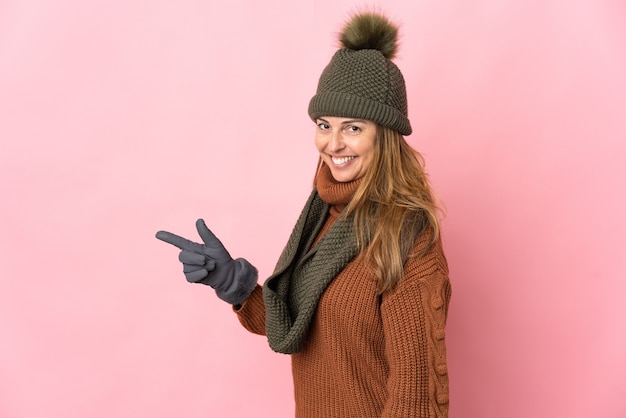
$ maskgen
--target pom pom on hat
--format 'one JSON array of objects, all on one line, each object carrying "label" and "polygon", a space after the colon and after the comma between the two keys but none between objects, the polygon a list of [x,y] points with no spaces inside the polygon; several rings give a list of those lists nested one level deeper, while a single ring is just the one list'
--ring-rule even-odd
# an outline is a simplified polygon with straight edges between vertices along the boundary
[{"label": "pom pom on hat", "polygon": [[393,59],[398,51],[397,38],[398,30],[397,26],[390,21],[385,16],[373,13],[366,13],[357,15],[346,23],[340,35],[339,39],[342,47],[354,50],[373,49],[380,51],[387,59]]},{"label": "pom pom on hat", "polygon": [[316,94],[309,103],[309,115],[314,122],[318,117],[331,116],[366,119],[395,130],[404,135],[409,135],[412,131],[408,117],[405,82],[400,70],[391,60],[397,53],[398,28],[383,15],[369,12],[354,15],[344,26],[339,38],[341,47],[335,54],[320,76]]}]

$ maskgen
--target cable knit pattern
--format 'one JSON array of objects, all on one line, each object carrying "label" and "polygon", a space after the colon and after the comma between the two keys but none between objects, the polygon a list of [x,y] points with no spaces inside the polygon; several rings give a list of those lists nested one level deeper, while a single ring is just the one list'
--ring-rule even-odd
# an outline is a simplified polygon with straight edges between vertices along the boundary
[{"label": "cable knit pattern", "polygon": [[[348,264],[328,286],[322,295],[312,319],[308,336],[301,350],[291,356],[297,418],[448,417],[448,380],[445,345],[445,326],[451,292],[446,260],[440,245],[435,245],[422,257],[409,258],[405,266],[405,275],[395,289],[381,297],[377,293],[374,273],[362,256],[358,256]],[[264,324],[265,308],[259,285],[253,293],[236,311],[241,322],[247,329],[258,334],[265,334]],[[337,219],[339,211],[331,210],[319,234],[324,235]],[[421,234],[414,246],[414,253],[427,246],[428,234]]]}]

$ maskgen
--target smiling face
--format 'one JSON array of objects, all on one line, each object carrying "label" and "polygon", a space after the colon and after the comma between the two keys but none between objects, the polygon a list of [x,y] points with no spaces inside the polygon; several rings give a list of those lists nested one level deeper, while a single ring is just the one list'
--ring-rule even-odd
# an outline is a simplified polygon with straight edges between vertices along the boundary
[{"label": "smiling face", "polygon": [[316,120],[317,126],[315,141],[316,146],[324,163],[329,166],[334,179],[339,182],[348,182],[363,177],[373,161],[375,151],[376,131],[376,123],[367,120],[337,117],[321,117]]}]

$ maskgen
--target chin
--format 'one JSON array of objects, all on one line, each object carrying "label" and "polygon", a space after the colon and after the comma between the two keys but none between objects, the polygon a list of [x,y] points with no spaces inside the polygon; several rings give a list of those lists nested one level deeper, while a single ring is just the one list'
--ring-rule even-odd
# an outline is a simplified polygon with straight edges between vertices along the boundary
[{"label": "chin", "polygon": [[356,179],[356,176],[342,173],[337,173],[331,170],[331,173],[333,177],[337,182],[341,182],[343,183],[352,181]]}]

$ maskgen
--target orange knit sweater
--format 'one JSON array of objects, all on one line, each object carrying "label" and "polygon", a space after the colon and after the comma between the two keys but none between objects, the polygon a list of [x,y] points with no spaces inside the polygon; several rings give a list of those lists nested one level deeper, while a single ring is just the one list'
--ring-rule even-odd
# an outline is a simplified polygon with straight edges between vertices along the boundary
[{"label": "orange knit sweater", "polygon": [[[379,297],[376,289],[376,281],[373,273],[361,256],[357,256],[331,283],[322,295],[310,327],[306,344],[301,351],[292,355],[292,367],[297,418],[448,417],[448,381],[445,344],[445,326],[451,291],[446,260],[441,245],[437,244],[420,258],[410,258],[405,265],[405,275],[394,290]],[[261,287],[257,286],[251,295],[236,311],[242,325],[251,332],[265,335],[265,310]],[[320,236],[324,234],[335,221],[341,208],[336,206],[331,209]],[[415,242],[413,254],[425,247],[428,240],[425,233]]]}]

